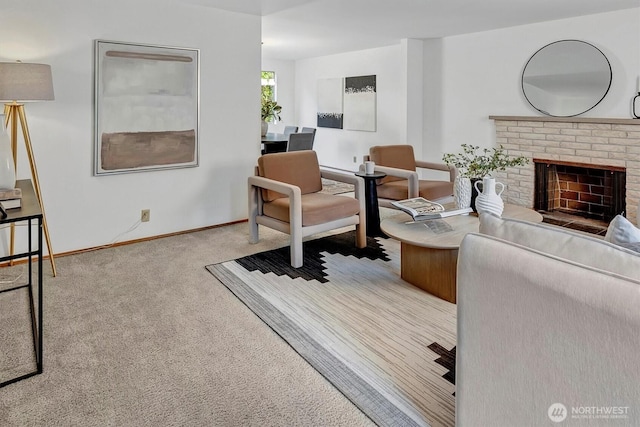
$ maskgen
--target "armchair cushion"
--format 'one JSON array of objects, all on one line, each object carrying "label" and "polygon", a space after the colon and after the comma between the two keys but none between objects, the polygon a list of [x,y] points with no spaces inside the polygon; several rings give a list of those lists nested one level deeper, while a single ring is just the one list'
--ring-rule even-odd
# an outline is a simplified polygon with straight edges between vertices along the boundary
[{"label": "armchair cushion", "polygon": [[[322,183],[320,171],[316,153],[310,150],[305,150],[261,156],[258,160],[258,172],[260,176],[289,184],[294,185],[300,188],[302,194],[314,193],[322,190]],[[270,202],[279,198],[286,198],[285,195],[274,191],[262,189],[262,196],[265,202]]]},{"label": "armchair cushion", "polygon": [[[321,193],[310,193],[302,195],[302,226],[305,227],[325,223],[339,219],[346,218],[356,215],[360,212],[360,204],[357,199],[348,197]],[[290,199],[287,197],[282,197],[274,200],[263,205],[263,211],[264,215],[286,222],[290,221],[289,212]]]}]

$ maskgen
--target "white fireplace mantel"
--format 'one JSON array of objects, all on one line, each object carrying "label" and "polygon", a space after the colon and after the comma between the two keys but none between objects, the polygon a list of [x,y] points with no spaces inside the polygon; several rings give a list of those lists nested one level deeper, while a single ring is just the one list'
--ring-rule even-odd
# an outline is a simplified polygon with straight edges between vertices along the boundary
[{"label": "white fireplace mantel", "polygon": [[603,118],[581,117],[562,117],[540,116],[489,116],[489,119],[501,121],[518,121],[541,122],[582,123],[598,123],[607,124],[630,125],[640,125],[640,119],[614,118]]}]

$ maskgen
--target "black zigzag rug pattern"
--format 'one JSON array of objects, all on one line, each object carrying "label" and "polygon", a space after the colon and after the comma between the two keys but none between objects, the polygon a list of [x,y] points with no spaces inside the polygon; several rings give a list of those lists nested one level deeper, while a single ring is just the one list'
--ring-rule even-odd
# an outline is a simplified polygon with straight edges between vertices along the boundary
[{"label": "black zigzag rug pattern", "polygon": [[367,247],[359,250],[355,245],[355,231],[304,241],[304,267],[297,269],[291,267],[289,246],[205,267],[227,288],[322,375],[379,426],[408,426],[453,425],[455,411],[454,382],[455,374],[455,305],[431,295],[400,279],[400,243],[394,240],[380,237],[368,238]]},{"label": "black zigzag rug pattern", "polygon": [[455,384],[455,369],[456,351],[456,347],[453,347],[450,351],[436,342],[433,342],[428,348],[436,353],[441,356],[434,361],[439,364],[448,369],[448,370],[444,375],[443,373],[443,378],[447,379],[450,383]]},{"label": "black zigzag rug pattern", "polygon": [[302,278],[306,280],[317,280],[322,283],[327,283],[324,261],[323,252],[355,257],[359,259],[366,258],[372,260],[378,259],[389,262],[389,258],[375,238],[367,237],[367,247],[358,249],[355,245],[355,230],[310,241],[303,242],[304,258],[304,265],[299,268],[293,268],[290,264],[290,247],[285,247],[270,251],[246,256],[235,261],[249,271],[259,271],[263,273],[270,272],[279,276],[286,275],[292,278]]}]

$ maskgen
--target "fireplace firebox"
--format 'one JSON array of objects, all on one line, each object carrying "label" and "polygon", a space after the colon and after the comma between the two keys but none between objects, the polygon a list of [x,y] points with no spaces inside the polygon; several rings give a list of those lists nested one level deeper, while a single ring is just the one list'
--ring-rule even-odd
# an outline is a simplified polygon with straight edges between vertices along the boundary
[{"label": "fireplace firebox", "polygon": [[534,208],[543,214],[545,221],[590,232],[600,233],[616,215],[624,213],[625,208],[626,175],[625,168],[568,162],[534,159],[535,171],[535,181]]}]

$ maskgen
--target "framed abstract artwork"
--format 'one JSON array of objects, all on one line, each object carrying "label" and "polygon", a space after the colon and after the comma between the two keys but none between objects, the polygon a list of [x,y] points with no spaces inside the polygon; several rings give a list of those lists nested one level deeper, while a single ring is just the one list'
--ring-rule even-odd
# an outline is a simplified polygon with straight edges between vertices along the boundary
[{"label": "framed abstract artwork", "polygon": [[317,126],[321,127],[342,129],[343,125],[343,90],[344,79],[339,78],[318,79],[318,101]]},{"label": "framed abstract artwork", "polygon": [[95,119],[94,175],[101,175],[198,166],[199,112],[199,49],[193,49],[95,40],[95,84],[94,107]]},{"label": "framed abstract artwork", "polygon": [[345,77],[344,104],[344,115],[343,128],[347,130],[372,131],[376,131],[376,75]]},{"label": "framed abstract artwork", "polygon": [[321,127],[362,131],[376,131],[377,101],[376,75],[369,75],[341,78],[327,78],[318,80],[318,95],[317,126]]}]

